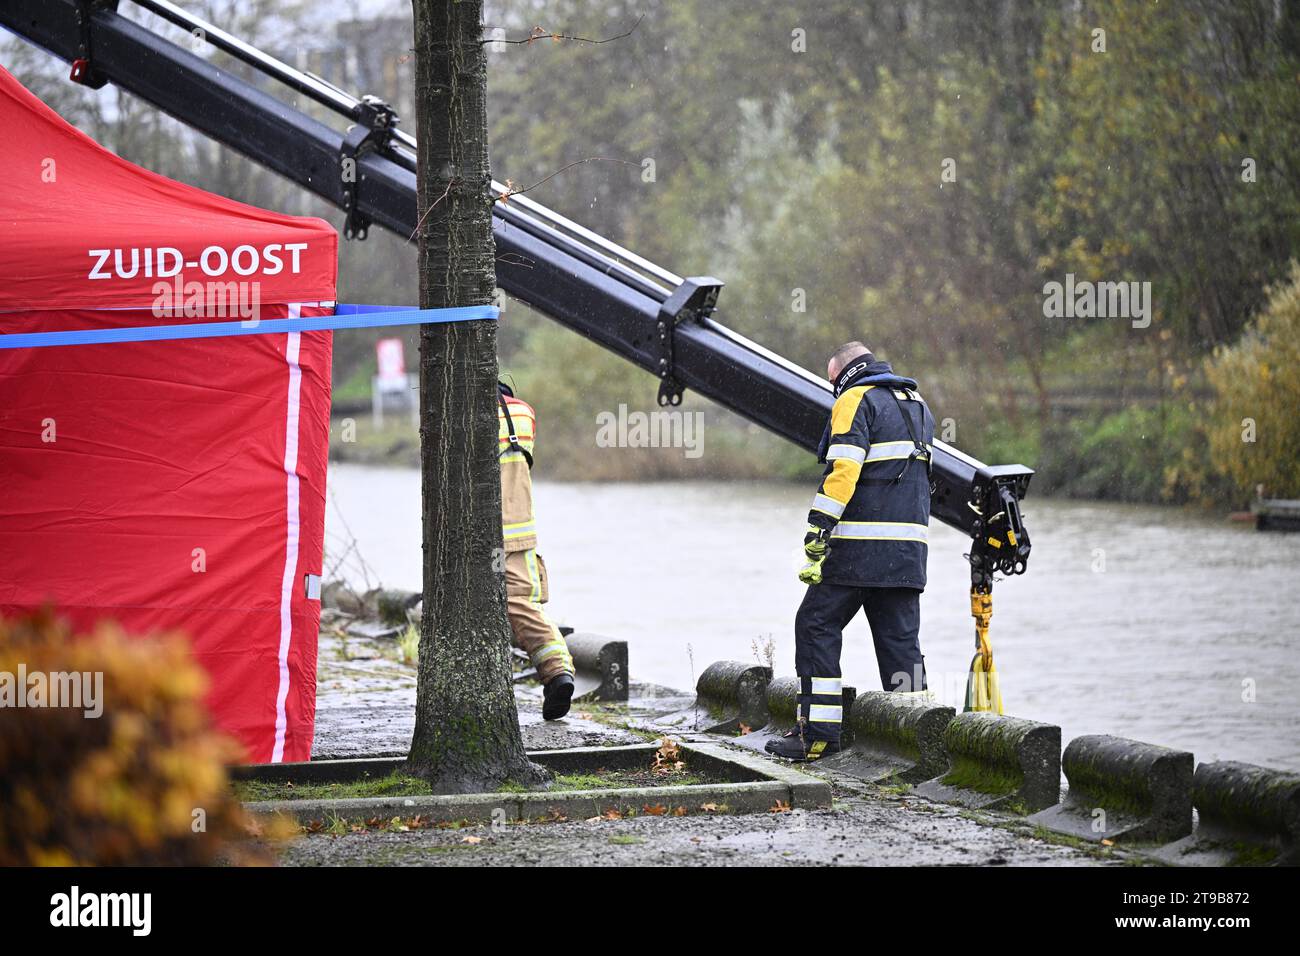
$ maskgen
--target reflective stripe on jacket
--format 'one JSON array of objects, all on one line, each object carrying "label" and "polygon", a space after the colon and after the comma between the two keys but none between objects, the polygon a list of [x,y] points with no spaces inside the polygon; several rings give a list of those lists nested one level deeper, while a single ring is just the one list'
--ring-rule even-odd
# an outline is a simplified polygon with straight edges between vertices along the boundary
[{"label": "reflective stripe on jacket", "polygon": [[[536,421],[534,410],[527,403],[513,397],[503,395],[505,407],[498,403],[499,438],[498,451],[501,470],[501,489],[503,536],[505,552],[511,552],[537,548],[537,537],[533,507],[530,463],[524,452],[531,457],[535,443]],[[506,413],[507,408],[513,425],[518,448],[512,448]]]},{"label": "reflective stripe on jacket", "polygon": [[887,363],[873,362],[843,387],[833,407],[824,456],[828,466],[809,513],[809,525],[830,530],[830,551],[821,570],[823,582],[860,587],[925,587],[930,498],[929,463],[935,423],[913,380],[894,375]]}]

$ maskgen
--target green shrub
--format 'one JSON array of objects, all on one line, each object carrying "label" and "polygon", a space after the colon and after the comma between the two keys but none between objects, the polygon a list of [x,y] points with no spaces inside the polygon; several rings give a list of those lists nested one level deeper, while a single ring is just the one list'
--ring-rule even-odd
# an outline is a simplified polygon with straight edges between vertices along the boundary
[{"label": "green shrub", "polygon": [[1286,281],[1271,288],[1267,304],[1235,345],[1220,348],[1207,364],[1207,376],[1216,393],[1207,423],[1210,450],[1215,467],[1229,480],[1239,500],[1252,496],[1259,485],[1268,497],[1300,498],[1300,263],[1294,263]]},{"label": "green shrub", "polygon": [[1190,466],[1185,452],[1204,444],[1195,407],[1191,402],[1168,401],[1159,406],[1134,406],[1096,420],[1074,419],[1046,430],[1039,468],[1043,478],[1039,490],[1063,493],[1072,497],[1131,502],[1160,502],[1185,503],[1203,496],[1203,474]]}]

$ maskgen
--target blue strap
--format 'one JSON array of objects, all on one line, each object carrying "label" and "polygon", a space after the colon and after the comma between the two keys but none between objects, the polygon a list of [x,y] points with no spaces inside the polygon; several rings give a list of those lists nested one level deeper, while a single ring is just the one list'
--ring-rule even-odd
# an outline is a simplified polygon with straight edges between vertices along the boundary
[{"label": "blue strap", "polygon": [[410,307],[340,304],[335,307],[335,314],[328,316],[180,324],[155,326],[0,334],[0,349],[24,348],[203,338],[424,324],[429,323],[495,320],[500,312],[495,306],[482,306],[433,309],[415,309]]}]

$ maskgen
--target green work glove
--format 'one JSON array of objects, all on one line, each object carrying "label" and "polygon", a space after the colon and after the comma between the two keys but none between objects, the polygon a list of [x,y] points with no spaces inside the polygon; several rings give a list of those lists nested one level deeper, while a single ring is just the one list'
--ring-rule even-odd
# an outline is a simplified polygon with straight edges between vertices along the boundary
[{"label": "green work glove", "polygon": [[824,529],[813,525],[809,525],[804,544],[804,551],[808,562],[800,571],[798,576],[800,581],[806,584],[820,584],[822,579],[822,564],[830,553],[829,542],[829,529]]},{"label": "green work glove", "polygon": [[821,568],[823,559],[819,559],[804,566],[799,572],[798,577],[801,582],[808,585],[821,584]]}]

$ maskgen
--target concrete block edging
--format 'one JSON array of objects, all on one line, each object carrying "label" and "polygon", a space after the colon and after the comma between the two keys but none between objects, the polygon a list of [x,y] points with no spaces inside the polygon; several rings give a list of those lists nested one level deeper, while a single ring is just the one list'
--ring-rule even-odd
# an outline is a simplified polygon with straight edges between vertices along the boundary
[{"label": "concrete block edging", "polygon": [[1165,862],[1180,865],[1300,865],[1300,774],[1234,761],[1218,761],[1198,764],[1193,778],[1192,798],[1198,817],[1196,829],[1192,834],[1155,852],[1155,857]]},{"label": "concrete block edging", "polygon": [[766,666],[735,661],[720,661],[709,665],[698,679],[696,709],[700,711],[698,729],[710,733],[734,734],[739,732],[741,723],[753,728],[762,726],[767,720],[767,688],[772,679],[772,669]]},{"label": "concrete block edging", "polygon": [[918,785],[913,791],[918,795],[940,802],[981,809],[997,809],[1024,814],[1047,808],[1059,802],[1061,763],[1060,727],[1018,718],[983,712],[957,714],[944,730],[943,743],[949,759],[949,768],[945,774]]},{"label": "concrete block edging", "polygon": [[[679,786],[614,788],[599,790],[516,792],[332,799],[273,800],[245,804],[250,812],[289,815],[301,824],[330,819],[360,821],[421,816],[433,822],[523,822],[562,815],[569,819],[587,819],[612,810],[642,812],[645,806],[683,807],[689,812],[699,812],[704,805],[726,806],[731,812],[767,812],[779,803],[805,809],[831,806],[831,792],[828,783],[788,767],[781,767],[721,744],[681,744],[687,762],[701,767],[726,782]],[[401,761],[374,759],[318,762],[317,768],[308,763],[235,768],[233,776],[244,779],[326,781],[356,779],[360,774],[389,773],[400,767]],[[654,744],[529,752],[530,759],[556,770],[593,769],[598,766],[647,766],[657,748]]]},{"label": "concrete block edging", "polygon": [[1096,842],[1104,840],[1149,841],[1165,842],[1186,836],[1192,830],[1192,790],[1194,758],[1191,753],[1110,735],[1089,735],[1073,739],[1065,750],[1061,763],[1069,784],[1064,801],[1031,816],[1029,821],[1054,831]]},{"label": "concrete block edging", "polygon": [[565,638],[575,666],[575,699],[602,701],[627,701],[629,696],[628,646],[626,641],[615,640],[587,632],[573,632]]},{"label": "concrete block edging", "polygon": [[956,714],[952,707],[939,704],[928,696],[877,691],[869,691],[856,696],[849,713],[847,745],[843,753],[825,759],[828,767],[874,783],[893,781],[916,784],[946,773],[949,765],[942,735]]}]

